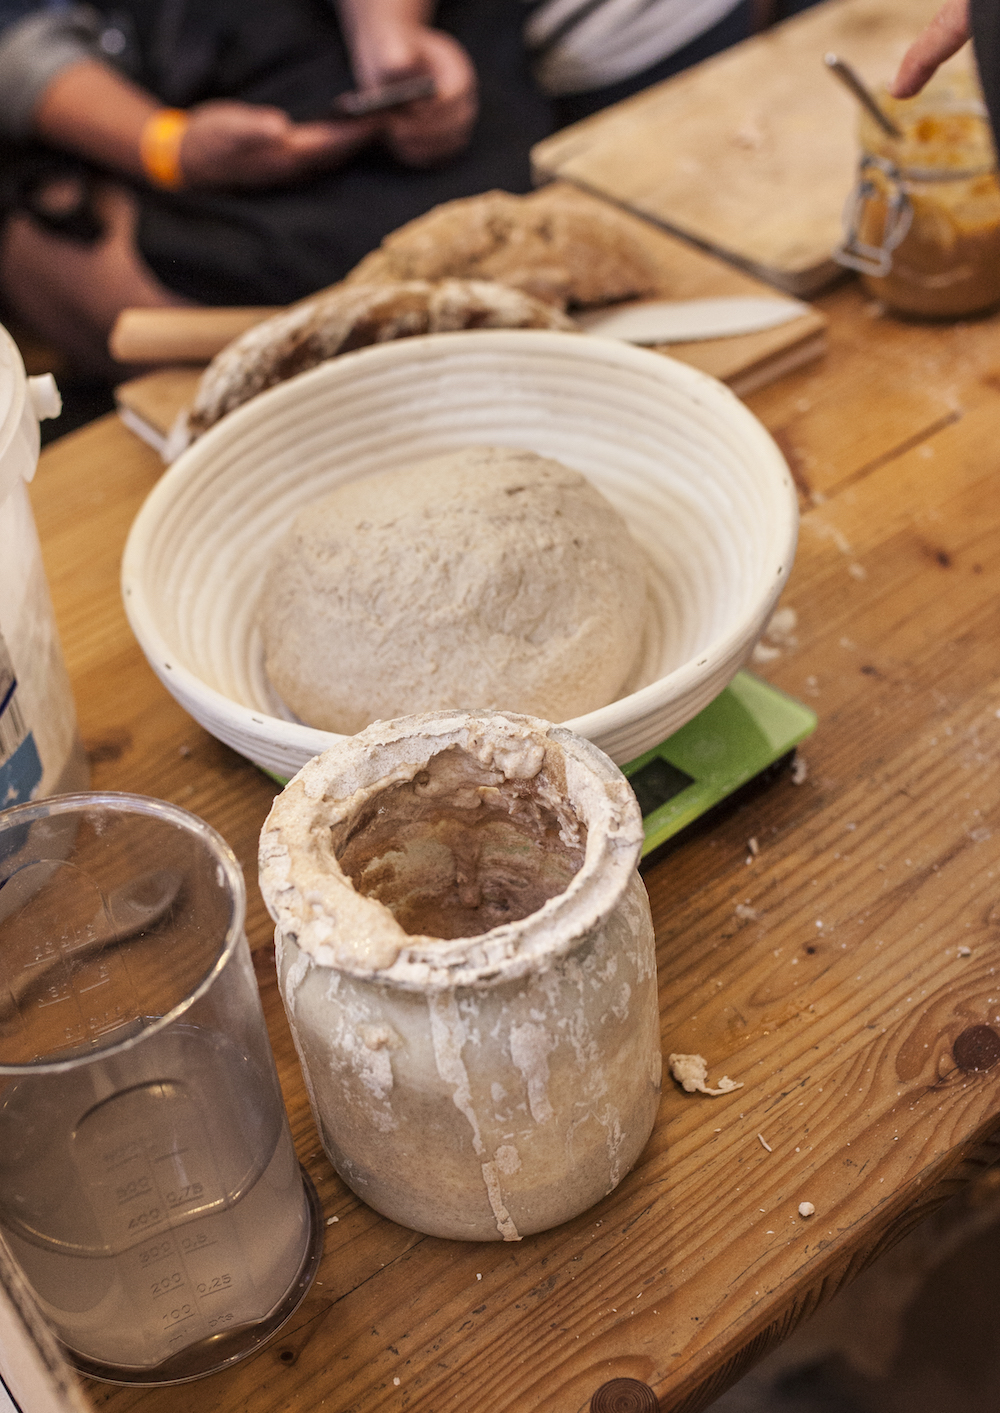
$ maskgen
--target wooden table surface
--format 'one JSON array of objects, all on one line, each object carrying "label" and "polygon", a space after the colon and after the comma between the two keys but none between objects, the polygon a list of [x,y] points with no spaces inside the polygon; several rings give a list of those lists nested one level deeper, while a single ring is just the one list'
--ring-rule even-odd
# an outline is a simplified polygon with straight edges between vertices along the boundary
[{"label": "wooden table surface", "polygon": [[203,816],[231,842],[245,867],[250,895],[250,938],[297,1147],[318,1188],[328,1223],[320,1277],[299,1311],[260,1354],[229,1371],[182,1387],[139,1392],[89,1383],[91,1402],[114,1413],[375,1413],[436,1413],[487,1407],[494,1413],[586,1413],[597,1388],[622,1376],[651,1386],[662,1410],[700,1410],[757,1357],[967,1177],[970,1153],[998,1125],[1000,1058],[1000,349],[1000,316],[953,326],[907,325],[883,314],[849,283],[819,301],[830,322],[827,357],[748,399],[786,453],[801,490],[803,518],[798,558],[784,599],[798,623],[755,670],[817,709],[820,728],[805,745],[806,779],[784,778],[652,863],[645,875],[656,924],[664,1051],[697,1052],[746,1087],[718,1099],[686,1094],[668,1081],[655,1130],[641,1161],[613,1194],[571,1224],[515,1244],[454,1244],[404,1230],[365,1208],[336,1177],[316,1137],[274,981],[269,925],[255,886],[255,843],[275,787],[254,768],[202,732],[168,696],[146,665],[126,625],[117,590],[118,557],[131,519],[162,469],[156,456],[111,416],[59,441],[44,453],[32,494],[95,787],[137,791],[171,800]]}]

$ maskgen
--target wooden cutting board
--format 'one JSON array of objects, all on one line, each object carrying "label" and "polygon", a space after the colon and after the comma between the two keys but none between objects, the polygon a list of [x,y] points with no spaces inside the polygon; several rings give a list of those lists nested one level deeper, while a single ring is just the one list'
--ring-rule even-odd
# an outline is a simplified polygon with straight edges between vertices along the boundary
[{"label": "wooden cutting board", "polygon": [[[801,317],[774,329],[740,336],[661,346],[660,350],[727,383],[739,396],[745,395],[824,353],[826,319],[814,309],[807,309]],[[768,286],[724,261],[634,216],[628,216],[637,237],[646,245],[660,273],[658,297],[676,299],[771,294]],[[119,409],[125,423],[159,450],[179,411],[191,402],[202,370],[196,366],[168,366],[125,383],[116,390]]]},{"label": "wooden cutting board", "polygon": [[[831,50],[850,62],[873,87],[889,80],[908,44],[939,7],[940,0],[827,0],[819,5],[731,49],[539,143],[532,151],[536,181],[565,178],[692,240],[792,294],[809,297],[840,275],[830,253],[841,239],[841,212],[855,181],[857,104],[825,67],[822,57]],[[966,68],[972,60],[967,47],[949,66]]]}]

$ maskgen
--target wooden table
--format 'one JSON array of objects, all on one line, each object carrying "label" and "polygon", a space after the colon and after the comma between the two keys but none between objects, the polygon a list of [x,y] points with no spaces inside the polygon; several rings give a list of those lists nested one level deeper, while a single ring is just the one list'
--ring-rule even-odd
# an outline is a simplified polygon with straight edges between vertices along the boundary
[{"label": "wooden table", "polygon": [[251,766],[203,733],[171,700],[146,665],[126,625],[117,591],[118,556],[132,516],[161,471],[160,461],[112,416],[61,440],[44,453],[32,493],[95,786],[160,795],[202,815],[232,843],[248,875],[251,942],[298,1150],[319,1190],[328,1222],[323,1269],[303,1306],[258,1357],[196,1384],[145,1392],[88,1384],[93,1405],[119,1413],[311,1413],[436,1413],[487,1407],[495,1413],[586,1413],[597,1388],[622,1376],[651,1386],[662,1410],[700,1410],[764,1351],[966,1178],[974,1148],[997,1128],[1000,1101],[1000,945],[1000,317],[953,326],[908,325],[881,314],[849,283],[819,302],[830,322],[828,356],[749,399],[790,460],[802,494],[803,522],[797,562],[783,603],[798,615],[793,637],[756,670],[818,710],[821,725],[802,751],[809,771],[800,784],[788,776],[652,863],[645,875],[657,930],[664,1051],[698,1052],[746,1087],[719,1099],[685,1094],[668,1080],[653,1138],[635,1170],[596,1208],[560,1229],[513,1244],[462,1245],[412,1233],[368,1211],[337,1179],[316,1137],[274,981],[269,924],[255,888],[255,844],[274,786]]}]

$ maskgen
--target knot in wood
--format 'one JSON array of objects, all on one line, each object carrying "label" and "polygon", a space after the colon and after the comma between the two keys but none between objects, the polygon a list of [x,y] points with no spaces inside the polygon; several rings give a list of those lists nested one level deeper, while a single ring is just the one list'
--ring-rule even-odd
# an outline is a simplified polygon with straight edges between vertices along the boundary
[{"label": "knot in wood", "polygon": [[978,1024],[966,1028],[958,1036],[953,1044],[952,1051],[956,1065],[964,1071],[984,1071],[993,1067],[1000,1059],[1000,1036],[990,1025]]},{"label": "knot in wood", "polygon": [[599,1387],[591,1398],[590,1413],[659,1413],[659,1402],[653,1390],[646,1384],[636,1379],[621,1377],[612,1380]]}]

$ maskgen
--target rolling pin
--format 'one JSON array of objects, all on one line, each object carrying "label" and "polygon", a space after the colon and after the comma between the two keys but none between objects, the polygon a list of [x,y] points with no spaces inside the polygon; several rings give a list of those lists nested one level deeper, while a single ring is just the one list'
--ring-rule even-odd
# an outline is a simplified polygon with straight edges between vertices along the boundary
[{"label": "rolling pin", "polygon": [[127,308],[120,313],[109,337],[109,349],[115,358],[125,364],[205,364],[233,339],[252,326],[281,311],[281,306],[247,307],[179,307]]}]

